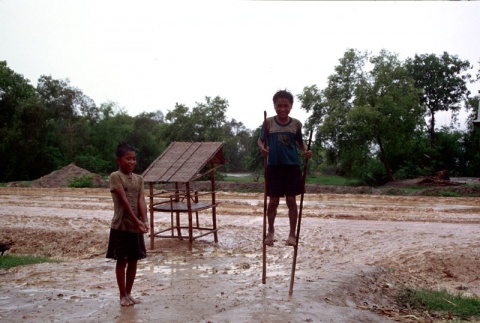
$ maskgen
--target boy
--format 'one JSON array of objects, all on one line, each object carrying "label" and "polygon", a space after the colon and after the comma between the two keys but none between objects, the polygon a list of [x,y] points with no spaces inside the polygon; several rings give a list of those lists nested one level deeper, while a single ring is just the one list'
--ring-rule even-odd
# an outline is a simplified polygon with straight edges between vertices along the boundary
[{"label": "boy", "polygon": [[114,205],[114,215],[111,223],[111,227],[108,248],[106,257],[117,260],[116,265],[116,277],[120,295],[120,302],[121,306],[130,306],[141,302],[131,296],[131,292],[136,275],[137,265],[137,261],[146,257],[146,251],[143,234],[148,232],[147,208],[144,195],[144,185],[143,178],[139,175],[133,173],[136,163],[136,156],[133,147],[124,142],[118,145],[116,152],[116,161],[120,170],[113,172],[110,176],[110,189]]},{"label": "boy", "polygon": [[[276,116],[268,118],[262,127],[258,142],[262,155],[267,158],[267,196],[269,196],[269,201],[267,210],[268,224],[268,233],[265,240],[266,245],[273,246],[275,229],[274,225],[280,198],[285,196],[289,214],[290,230],[286,245],[295,246],[296,242],[297,205],[295,197],[303,192],[303,179],[297,151],[297,144],[304,153],[307,160],[312,156],[312,152],[308,150],[302,139],[302,125],[300,121],[289,116],[293,103],[293,95],[285,90],[277,92],[273,97],[274,108],[276,112]],[[268,135],[268,139],[266,149],[264,146],[264,128],[266,125]]]}]

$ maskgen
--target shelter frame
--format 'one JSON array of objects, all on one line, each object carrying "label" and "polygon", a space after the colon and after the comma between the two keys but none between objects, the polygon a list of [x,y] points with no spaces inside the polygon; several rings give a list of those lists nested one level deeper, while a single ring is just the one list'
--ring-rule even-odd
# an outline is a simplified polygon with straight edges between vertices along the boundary
[{"label": "shelter frame", "polygon": [[[217,204],[215,186],[215,170],[224,165],[223,142],[173,142],[143,173],[144,180],[149,186],[150,239],[150,249],[154,249],[155,238],[174,238],[183,239],[182,230],[188,230],[188,238],[189,242],[209,234],[214,234],[214,241],[218,242],[218,230],[216,220],[216,208]],[[155,212],[170,213],[170,225],[166,228],[159,230],[155,230]],[[210,190],[203,192],[192,190],[191,182],[207,175],[210,177]],[[199,212],[211,208],[211,225],[204,226],[200,225]],[[173,189],[160,190],[156,192],[154,188],[155,183],[160,183],[174,185]],[[187,214],[188,225],[182,224],[181,214]]]}]

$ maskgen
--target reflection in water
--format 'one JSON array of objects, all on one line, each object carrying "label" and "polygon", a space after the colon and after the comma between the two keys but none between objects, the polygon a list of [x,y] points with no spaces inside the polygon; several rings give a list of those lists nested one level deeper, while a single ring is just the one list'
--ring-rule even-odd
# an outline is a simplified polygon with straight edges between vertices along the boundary
[{"label": "reflection in water", "polygon": [[133,306],[124,306],[120,307],[120,314],[117,318],[115,322],[118,323],[124,323],[139,322],[138,317],[138,311],[137,307]]}]

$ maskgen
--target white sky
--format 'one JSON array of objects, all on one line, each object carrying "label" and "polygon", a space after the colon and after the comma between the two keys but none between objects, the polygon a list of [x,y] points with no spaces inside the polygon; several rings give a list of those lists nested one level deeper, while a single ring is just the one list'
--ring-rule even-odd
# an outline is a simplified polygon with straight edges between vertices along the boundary
[{"label": "white sky", "polygon": [[[116,102],[133,116],[143,112],[174,110],[175,103],[182,103],[191,108],[198,102],[205,102],[205,96],[219,96],[229,101],[228,118],[243,122],[247,128],[254,129],[263,122],[263,110],[270,116],[274,114],[271,98],[277,90],[286,88],[296,95],[306,86],[315,84],[322,88],[347,49],[352,48],[377,54],[382,48],[399,55],[402,60],[416,54],[434,53],[439,55],[446,51],[474,65],[473,75],[477,74],[480,57],[480,2],[406,1],[393,2],[337,1],[204,1],[38,0],[0,0],[0,60],[6,60],[9,67],[30,80],[34,86],[41,75],[50,75],[56,79],[69,79],[72,85],[79,88],[99,105],[108,101]],[[300,110],[300,103],[296,101],[291,115],[305,122],[307,114]],[[446,124],[450,121],[448,116],[440,116],[438,122]],[[475,96],[480,86],[476,84],[469,87]]]}]

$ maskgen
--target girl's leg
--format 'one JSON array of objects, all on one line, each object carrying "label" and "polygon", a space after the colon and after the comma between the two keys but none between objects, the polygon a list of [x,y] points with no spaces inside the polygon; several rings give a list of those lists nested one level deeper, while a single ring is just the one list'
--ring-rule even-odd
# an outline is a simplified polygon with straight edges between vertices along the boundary
[{"label": "girl's leg", "polygon": [[117,260],[116,267],[116,277],[119,290],[120,294],[120,302],[121,306],[128,306],[133,305],[133,302],[128,298],[127,293],[125,276],[125,269],[127,264],[127,260]]},{"label": "girl's leg", "polygon": [[132,261],[128,261],[128,264],[126,272],[126,294],[132,303],[136,304],[140,303],[140,301],[136,299],[134,299],[131,295],[131,293],[136,275],[137,267],[137,260],[130,260]]}]

